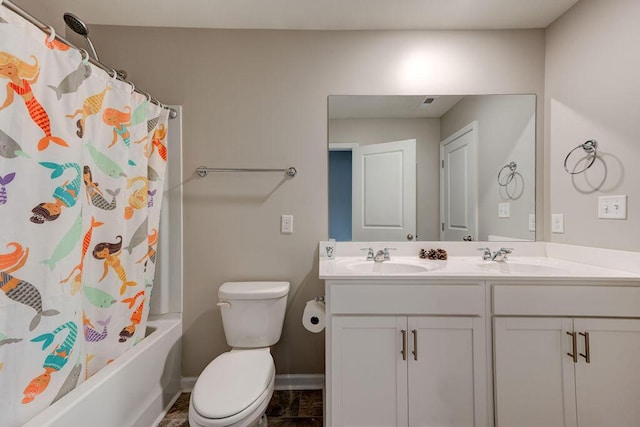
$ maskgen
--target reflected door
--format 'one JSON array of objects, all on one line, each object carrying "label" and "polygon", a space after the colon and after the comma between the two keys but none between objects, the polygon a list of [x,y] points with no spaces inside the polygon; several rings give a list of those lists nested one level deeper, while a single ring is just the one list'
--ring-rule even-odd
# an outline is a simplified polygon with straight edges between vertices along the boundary
[{"label": "reflected door", "polygon": [[352,237],[354,241],[394,241],[413,240],[416,230],[416,139],[407,140],[360,146],[353,149],[352,218]]},{"label": "reflected door", "polygon": [[441,240],[448,241],[477,240],[477,163],[476,159],[477,131],[476,121],[474,121],[449,137],[441,142],[441,174],[440,178],[441,202]]}]

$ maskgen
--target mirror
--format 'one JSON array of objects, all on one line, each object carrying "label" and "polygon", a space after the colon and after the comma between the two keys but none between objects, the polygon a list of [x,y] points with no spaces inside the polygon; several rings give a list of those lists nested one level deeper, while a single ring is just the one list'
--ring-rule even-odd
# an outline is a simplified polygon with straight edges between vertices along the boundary
[{"label": "mirror", "polygon": [[492,241],[535,241],[535,184],[536,96],[529,94],[503,95],[452,95],[382,96],[342,95],[328,96],[329,182],[329,237],[338,241],[409,241],[415,239],[423,241],[451,240]]}]

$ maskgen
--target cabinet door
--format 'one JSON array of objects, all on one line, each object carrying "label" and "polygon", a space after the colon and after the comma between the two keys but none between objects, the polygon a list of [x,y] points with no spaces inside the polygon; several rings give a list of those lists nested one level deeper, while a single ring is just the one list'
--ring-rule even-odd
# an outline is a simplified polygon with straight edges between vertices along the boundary
[{"label": "cabinet door", "polygon": [[579,350],[582,355],[576,367],[576,380],[578,419],[579,427],[598,427],[605,426],[628,427],[640,426],[640,320],[602,319],[575,319],[574,324],[575,332],[588,333],[590,360],[586,363],[586,336],[579,335]]},{"label": "cabinet door", "polygon": [[434,317],[410,317],[408,321],[410,354],[408,370],[409,374],[409,425],[425,427],[445,426],[450,427],[487,426],[486,403],[486,351],[484,328],[484,319],[476,318]]},{"label": "cabinet door", "polygon": [[573,353],[573,339],[567,332],[573,332],[573,323],[572,319],[554,318],[494,318],[494,363],[496,410],[496,427],[576,427],[576,413],[574,365],[573,359],[567,353]]},{"label": "cabinet door", "polygon": [[403,332],[407,330],[406,317],[384,316],[333,316],[332,321],[332,368],[331,372],[332,390],[332,403],[331,426],[374,427],[407,426],[407,365],[401,354],[403,347]]}]

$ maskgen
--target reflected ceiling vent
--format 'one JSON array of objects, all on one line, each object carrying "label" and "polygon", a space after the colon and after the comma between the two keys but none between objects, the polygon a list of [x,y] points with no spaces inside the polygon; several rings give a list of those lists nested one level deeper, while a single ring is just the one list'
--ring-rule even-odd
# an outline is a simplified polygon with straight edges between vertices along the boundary
[{"label": "reflected ceiling vent", "polygon": [[436,98],[437,97],[432,96],[428,96],[424,98],[420,105],[421,110],[422,109],[425,109],[430,106],[429,105],[433,103]]}]

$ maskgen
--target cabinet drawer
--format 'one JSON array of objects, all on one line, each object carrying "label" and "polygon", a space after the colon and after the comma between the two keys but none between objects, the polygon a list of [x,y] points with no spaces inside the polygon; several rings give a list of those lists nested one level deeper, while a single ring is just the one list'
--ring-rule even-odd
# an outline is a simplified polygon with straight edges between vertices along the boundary
[{"label": "cabinet drawer", "polygon": [[332,314],[422,314],[445,315],[464,315],[481,316],[485,314],[484,293],[484,286],[482,282],[475,282],[462,284],[364,284],[332,285],[330,293],[330,309]]},{"label": "cabinet drawer", "polygon": [[640,317],[640,287],[606,286],[554,286],[532,285],[495,285],[493,289],[493,314],[498,315],[527,315],[586,316],[631,317]]}]

